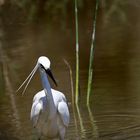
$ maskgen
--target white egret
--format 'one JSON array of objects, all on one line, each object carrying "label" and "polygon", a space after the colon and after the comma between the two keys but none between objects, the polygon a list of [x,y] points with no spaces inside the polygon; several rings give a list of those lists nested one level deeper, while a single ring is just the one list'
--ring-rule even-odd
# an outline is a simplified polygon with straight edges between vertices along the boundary
[{"label": "white egret", "polygon": [[68,127],[70,115],[69,116],[69,112],[66,100],[65,95],[59,91],[52,89],[51,88],[47,75],[48,77],[48,74],[56,85],[56,82],[50,70],[50,61],[47,57],[43,56],[39,57],[39,58],[35,67],[26,79],[19,88],[18,91],[27,81],[27,83],[23,91],[23,94],[27,88],[28,85],[38,68],[39,69],[42,83],[43,87],[43,90],[39,92],[34,96],[31,111],[30,117],[33,124],[33,126],[37,131],[38,135],[38,139],[41,139],[42,136],[44,136],[50,139],[59,138],[60,140],[64,140],[65,132],[67,127]]}]

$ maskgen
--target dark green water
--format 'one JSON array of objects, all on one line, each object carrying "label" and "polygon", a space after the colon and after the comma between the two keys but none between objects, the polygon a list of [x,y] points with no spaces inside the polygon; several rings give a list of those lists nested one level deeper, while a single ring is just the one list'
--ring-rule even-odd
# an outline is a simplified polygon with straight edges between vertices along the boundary
[{"label": "dark green water", "polygon": [[[70,108],[71,121],[66,134],[66,140],[135,140],[140,140],[140,54],[140,19],[139,15],[140,11],[140,2],[137,0],[132,1],[130,0],[115,0],[113,1],[109,0],[108,2],[104,1],[100,5],[97,24],[97,30],[95,54],[94,61],[93,94],[91,97],[90,109],[85,106],[88,68],[88,64],[92,26],[94,6],[94,2],[88,1],[81,2],[79,14],[80,63],[80,92],[81,90],[79,108],[72,109],[72,105],[69,106]],[[52,4],[49,9],[45,12],[41,10],[36,14],[25,9],[19,5],[13,5],[6,3],[0,7],[1,16],[0,23],[0,46],[4,52],[0,52],[0,108],[0,140],[35,140],[36,138],[35,133],[32,128],[30,120],[30,110],[34,94],[41,90],[40,78],[37,72],[24,96],[15,93],[16,90],[30,72],[35,65],[39,56],[44,55],[50,58],[52,70],[57,80],[58,84],[57,88],[52,84],[53,87],[63,92],[66,96],[69,102],[71,103],[71,92],[69,71],[63,60],[66,59],[71,65],[73,72],[73,77],[75,80],[75,35],[74,14],[72,10],[74,10],[74,3],[69,2],[65,5],[61,4],[57,7]],[[31,16],[27,16],[29,12]]]}]

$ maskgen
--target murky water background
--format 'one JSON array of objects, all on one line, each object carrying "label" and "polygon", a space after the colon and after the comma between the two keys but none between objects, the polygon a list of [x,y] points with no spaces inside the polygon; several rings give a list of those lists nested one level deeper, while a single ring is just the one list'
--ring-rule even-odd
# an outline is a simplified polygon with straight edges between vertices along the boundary
[{"label": "murky water background", "polygon": [[[71,122],[66,135],[66,140],[78,140],[82,139],[95,140],[140,140],[140,55],[140,19],[139,15],[140,11],[140,1],[136,0],[133,1],[129,0],[117,0],[109,1],[102,1],[100,4],[97,26],[97,39],[95,51],[93,86],[93,94],[91,97],[91,104],[90,108],[85,107],[86,95],[87,79],[90,44],[90,40],[92,28],[94,2],[90,1],[81,3],[79,14],[80,61],[80,82],[81,98],[79,108],[74,108],[70,105]],[[27,16],[27,11],[16,5],[7,3],[1,5],[0,13],[1,17],[0,22],[0,103],[0,140],[32,140],[36,139],[35,133],[30,122],[30,110],[33,96],[42,88],[40,82],[39,74],[37,73],[30,85],[24,97],[19,94],[16,94],[15,91],[32,69],[36,63],[37,59],[40,55],[45,55],[49,57],[52,63],[52,70],[58,82],[58,87],[56,88],[66,94],[69,103],[71,100],[71,92],[69,71],[63,60],[66,59],[71,65],[73,72],[73,79],[75,76],[75,32],[73,7],[74,3],[69,1],[64,7],[66,8],[50,8],[44,15],[39,13],[35,16]]]}]

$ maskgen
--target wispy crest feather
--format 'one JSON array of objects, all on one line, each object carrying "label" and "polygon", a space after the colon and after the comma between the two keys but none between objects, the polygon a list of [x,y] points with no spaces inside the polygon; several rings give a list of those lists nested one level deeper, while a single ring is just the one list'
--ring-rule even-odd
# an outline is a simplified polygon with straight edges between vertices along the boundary
[{"label": "wispy crest feather", "polygon": [[[36,65],[28,76],[23,82],[20,86],[16,91],[17,92],[26,84],[26,85],[22,93],[22,96],[24,94],[30,82],[34,75],[37,70],[38,66],[38,62]],[[27,84],[25,83],[27,82]]]}]

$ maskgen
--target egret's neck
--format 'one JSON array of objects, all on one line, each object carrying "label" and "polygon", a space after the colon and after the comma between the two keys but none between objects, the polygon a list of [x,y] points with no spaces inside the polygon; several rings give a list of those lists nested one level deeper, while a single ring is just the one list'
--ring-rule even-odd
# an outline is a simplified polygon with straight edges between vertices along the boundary
[{"label": "egret's neck", "polygon": [[55,115],[52,114],[56,113],[56,110],[53,97],[50,84],[46,73],[44,70],[40,70],[41,79],[44,90],[47,97],[47,103],[49,104],[49,108],[50,110],[49,111],[51,116],[50,117]]}]

